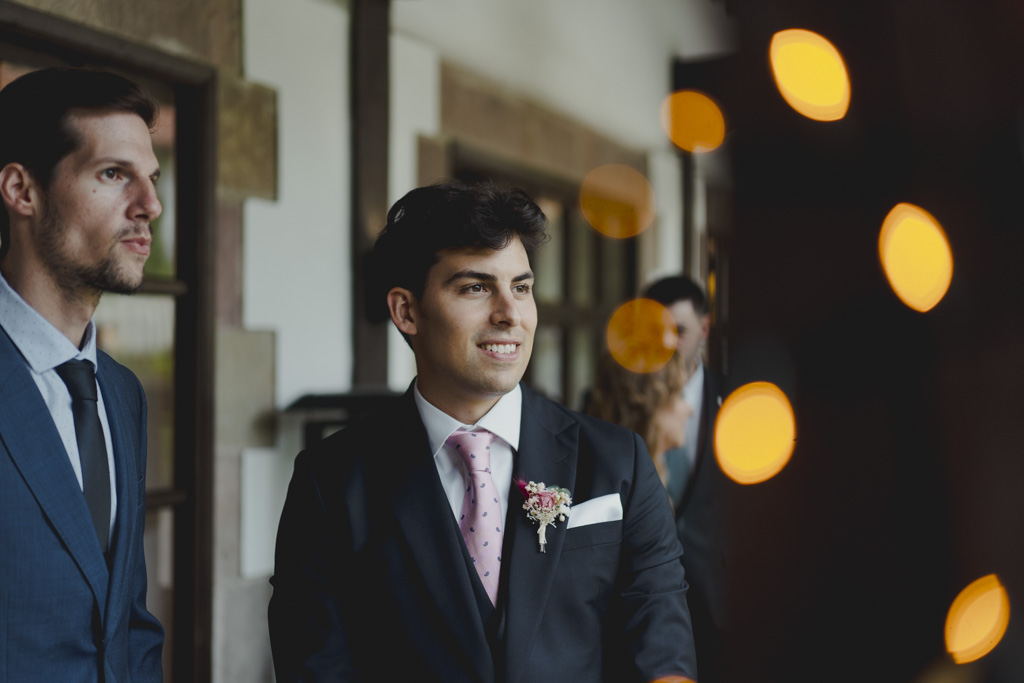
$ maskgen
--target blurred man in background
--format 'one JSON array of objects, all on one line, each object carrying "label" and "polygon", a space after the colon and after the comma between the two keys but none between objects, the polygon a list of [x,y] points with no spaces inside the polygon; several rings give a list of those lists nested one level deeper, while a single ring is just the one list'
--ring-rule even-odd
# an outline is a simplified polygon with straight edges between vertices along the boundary
[{"label": "blurred man in background", "polygon": [[716,461],[713,444],[714,426],[722,400],[723,378],[704,363],[703,353],[710,330],[709,312],[704,291],[692,280],[682,275],[663,278],[649,285],[643,295],[664,305],[670,312],[675,322],[678,335],[677,353],[682,356],[689,378],[683,390],[683,396],[693,411],[686,423],[684,447],[666,452],[665,459],[669,474],[668,490],[675,509],[678,534],[685,550],[683,561],[690,586],[689,601],[702,683],[715,683],[720,677],[721,645],[725,617],[724,572],[724,496],[729,483]]}]

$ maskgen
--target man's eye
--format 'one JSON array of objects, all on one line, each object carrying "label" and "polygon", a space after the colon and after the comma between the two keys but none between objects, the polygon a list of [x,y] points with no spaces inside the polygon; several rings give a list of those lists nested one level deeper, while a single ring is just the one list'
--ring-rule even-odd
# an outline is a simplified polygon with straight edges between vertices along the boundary
[{"label": "man's eye", "polygon": [[466,287],[466,292],[478,293],[483,291],[483,285],[479,284],[473,284]]},{"label": "man's eye", "polygon": [[102,173],[103,177],[112,180],[116,180],[121,179],[122,175],[120,170],[116,168],[107,168]]},{"label": "man's eye", "polygon": [[516,292],[522,294],[529,294],[531,290],[531,285],[527,284],[516,285],[515,290]]}]

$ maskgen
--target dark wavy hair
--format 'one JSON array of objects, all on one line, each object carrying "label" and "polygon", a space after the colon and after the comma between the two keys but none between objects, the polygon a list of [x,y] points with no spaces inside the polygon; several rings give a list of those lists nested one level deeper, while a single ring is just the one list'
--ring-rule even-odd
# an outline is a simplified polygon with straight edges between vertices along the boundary
[{"label": "dark wavy hair", "polygon": [[386,294],[394,287],[409,289],[418,299],[422,296],[430,268],[436,263],[441,252],[448,249],[477,248],[500,250],[517,238],[521,241],[529,258],[547,239],[547,220],[540,208],[520,189],[500,187],[489,181],[471,183],[446,181],[412,190],[394,204],[388,213],[386,225],[377,238],[368,273],[371,281],[367,288],[373,295],[367,311],[387,320]]},{"label": "dark wavy hair", "polygon": [[[137,84],[117,74],[89,68],[57,67],[30,72],[14,80],[0,91],[0,168],[15,162],[23,165],[44,190],[48,189],[56,167],[62,159],[78,149],[83,143],[80,133],[70,121],[74,113],[101,113],[116,112],[137,114],[151,130],[155,122],[157,108],[152,98]],[[10,245],[10,226],[7,211],[0,211],[0,256],[5,254]]]}]

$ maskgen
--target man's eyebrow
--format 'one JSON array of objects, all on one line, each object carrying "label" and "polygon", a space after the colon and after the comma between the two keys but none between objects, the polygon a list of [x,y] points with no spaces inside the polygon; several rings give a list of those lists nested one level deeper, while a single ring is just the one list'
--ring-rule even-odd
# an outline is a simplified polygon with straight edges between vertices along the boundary
[{"label": "man's eyebrow", "polygon": [[446,280],[446,284],[465,279],[471,279],[487,281],[493,281],[497,278],[493,274],[465,269],[454,273]]},{"label": "man's eyebrow", "polygon": [[[497,280],[497,276],[493,274],[466,269],[458,271],[450,276],[444,283],[447,284],[460,280],[468,279],[479,280],[487,282],[493,282]],[[512,278],[512,282],[518,282],[533,279],[534,275],[532,271],[527,271]]]}]

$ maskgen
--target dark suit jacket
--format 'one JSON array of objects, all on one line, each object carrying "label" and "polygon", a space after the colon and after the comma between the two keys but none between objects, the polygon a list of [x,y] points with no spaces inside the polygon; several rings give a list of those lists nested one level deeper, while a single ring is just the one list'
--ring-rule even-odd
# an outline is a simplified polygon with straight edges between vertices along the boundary
[{"label": "dark suit jacket", "polygon": [[269,626],[278,681],[375,681],[410,677],[418,681],[527,683],[538,680],[621,683],[652,680],[660,674],[696,675],[683,571],[668,502],[650,458],[639,437],[619,427],[568,411],[524,387],[520,444],[514,471],[524,478],[570,489],[574,506],[607,493],[620,495],[624,519],[566,529],[564,523],[547,530],[547,552],[539,553],[536,529],[521,509],[522,497],[514,485],[509,500],[498,611],[489,618],[480,605],[477,579],[467,564],[465,548],[430,454],[427,437],[410,389],[394,414],[372,415],[299,455],[279,527]]},{"label": "dark suit jacket", "polygon": [[697,442],[698,454],[676,512],[678,532],[685,551],[683,561],[691,587],[689,598],[698,657],[702,676],[701,683],[713,683],[719,679],[723,632],[725,628],[725,544],[729,538],[725,526],[726,497],[732,485],[717,463],[713,443],[714,429],[724,388],[723,378],[705,365],[701,417]]},{"label": "dark suit jacket", "polygon": [[113,445],[118,503],[108,565],[99,544],[84,498],[55,425],[26,364],[6,333],[0,328],[0,682],[59,681],[120,683],[161,680],[162,627],[145,608],[146,578],[143,545],[145,507],[146,405],[142,388],[133,374],[99,351],[97,375],[105,403]]}]

